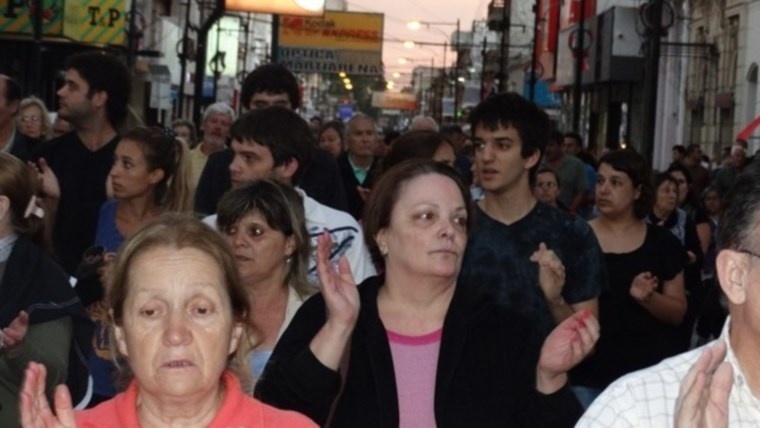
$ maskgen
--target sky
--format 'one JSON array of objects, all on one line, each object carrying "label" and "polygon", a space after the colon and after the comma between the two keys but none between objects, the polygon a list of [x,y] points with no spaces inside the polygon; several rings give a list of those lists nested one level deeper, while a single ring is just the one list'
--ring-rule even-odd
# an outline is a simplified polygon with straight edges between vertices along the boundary
[{"label": "sky", "polygon": [[[395,81],[395,89],[397,90],[404,86],[411,86],[411,72],[416,65],[429,66],[433,56],[436,67],[440,67],[443,60],[443,46],[418,46],[412,49],[405,48],[402,42],[408,40],[442,44],[456,29],[455,25],[436,25],[429,29],[424,27],[416,31],[409,30],[406,25],[408,21],[414,20],[455,24],[459,17],[462,32],[470,31],[473,20],[484,20],[490,0],[347,0],[349,11],[360,12],[376,12],[385,14],[384,30],[383,59],[386,71],[386,79]],[[446,60],[450,65],[455,58],[450,48],[446,55]],[[399,57],[411,60],[404,65],[399,64]],[[399,78],[392,78],[394,72],[402,73]],[[388,39],[402,40],[394,43]]]}]

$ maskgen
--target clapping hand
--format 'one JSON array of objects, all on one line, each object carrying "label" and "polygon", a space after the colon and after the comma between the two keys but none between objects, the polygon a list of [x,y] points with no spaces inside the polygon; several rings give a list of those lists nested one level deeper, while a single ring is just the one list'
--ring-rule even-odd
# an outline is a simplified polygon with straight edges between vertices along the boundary
[{"label": "clapping hand", "polygon": [[558,299],[561,295],[562,290],[565,282],[565,268],[561,261],[557,256],[554,251],[548,249],[543,241],[539,246],[538,250],[533,253],[530,258],[531,261],[538,263],[539,267],[539,284],[543,292],[546,299],[550,301]]},{"label": "clapping hand", "polygon": [[17,317],[6,327],[0,330],[0,343],[3,345],[0,348],[5,354],[11,357],[15,356],[15,355],[23,343],[29,327],[29,319],[28,315],[25,311],[21,311]]},{"label": "clapping hand", "polygon": [[352,330],[358,316],[360,304],[358,291],[348,263],[344,256],[340,258],[337,268],[331,263],[330,254],[332,247],[332,243],[329,233],[325,232],[318,237],[318,246],[316,255],[317,263],[317,269],[320,281],[320,287],[327,309],[327,323]]},{"label": "clapping hand", "polygon": [[598,322],[591,312],[583,310],[572,315],[557,326],[544,341],[541,351],[537,368],[537,389],[544,394],[552,393],[561,388],[567,381],[566,373],[578,364],[590,353],[599,337],[600,333],[600,327]]},{"label": "clapping hand", "polygon": [[31,362],[25,372],[20,398],[21,427],[26,428],[72,428],[76,426],[71,398],[67,386],[61,385],[56,387],[54,400],[55,406],[55,413],[52,412],[45,394],[45,386],[46,370],[44,365]]},{"label": "clapping hand", "polygon": [[719,340],[713,347],[707,347],[697,361],[691,368],[681,383],[679,395],[676,403],[674,427],[679,428],[723,428],[728,427],[728,402],[733,382],[733,371],[731,365],[724,361],[727,351],[727,346],[725,340]]},{"label": "clapping hand", "polygon": [[634,299],[640,302],[648,300],[657,288],[659,282],[657,277],[652,275],[650,272],[642,272],[633,279],[629,292]]},{"label": "clapping hand", "polygon": [[57,201],[60,197],[61,192],[58,180],[55,174],[46,162],[44,158],[40,158],[36,164],[31,161],[27,163],[30,168],[36,175],[43,195],[51,200]]}]

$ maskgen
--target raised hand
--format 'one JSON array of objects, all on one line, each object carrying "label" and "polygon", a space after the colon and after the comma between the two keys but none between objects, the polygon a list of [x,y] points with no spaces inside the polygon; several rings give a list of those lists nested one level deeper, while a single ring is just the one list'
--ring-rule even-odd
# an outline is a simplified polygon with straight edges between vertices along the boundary
[{"label": "raised hand", "polygon": [[358,291],[348,263],[345,257],[341,257],[337,267],[333,266],[330,257],[332,243],[329,233],[325,232],[318,239],[318,246],[316,255],[317,269],[320,281],[320,287],[327,309],[327,322],[333,324],[352,329],[358,316],[360,304]]},{"label": "raised hand", "polygon": [[567,381],[566,373],[578,364],[590,353],[599,337],[600,333],[600,326],[595,317],[588,310],[582,310],[560,323],[546,338],[542,347],[537,368],[537,389],[544,393],[552,393],[562,387]]},{"label": "raised hand", "polygon": [[336,269],[331,262],[330,255],[332,244],[329,234],[325,232],[318,239],[317,254],[317,269],[320,280],[320,287],[326,308],[326,322],[311,341],[309,347],[316,358],[325,366],[337,371],[340,365],[358,317],[360,306],[359,295],[347,260],[342,256]]},{"label": "raised hand", "polygon": [[3,352],[9,356],[13,357],[20,348],[23,343],[29,327],[29,319],[28,315],[25,311],[21,311],[17,317],[10,323],[8,327],[3,328],[0,332],[0,341],[3,345]]},{"label": "raised hand", "polygon": [[543,241],[539,246],[538,250],[533,253],[530,258],[531,261],[538,263],[539,267],[539,276],[538,281],[546,299],[550,301],[555,300],[561,297],[561,293],[565,282],[565,268],[561,261],[553,251],[548,249]]},{"label": "raised hand", "polygon": [[646,301],[655,291],[658,285],[658,279],[649,272],[642,272],[633,279],[629,292],[634,299],[640,302]]},{"label": "raised hand", "polygon": [[54,400],[55,404],[55,413],[52,412],[45,394],[45,388],[46,368],[41,364],[31,362],[26,370],[20,396],[20,405],[21,427],[26,428],[71,428],[76,427],[73,408],[70,395],[66,386],[60,385],[56,387]]},{"label": "raised hand", "polygon": [[56,176],[52,170],[46,162],[44,158],[40,158],[36,164],[33,162],[28,162],[29,167],[36,173],[40,186],[41,191],[43,195],[51,200],[57,201],[60,197],[60,186]]},{"label": "raised hand", "polygon": [[723,428],[728,427],[728,402],[733,383],[733,371],[731,365],[724,361],[727,351],[726,341],[719,340],[714,346],[706,348],[695,364],[691,368],[681,383],[679,395],[676,402],[674,426],[678,428]]}]

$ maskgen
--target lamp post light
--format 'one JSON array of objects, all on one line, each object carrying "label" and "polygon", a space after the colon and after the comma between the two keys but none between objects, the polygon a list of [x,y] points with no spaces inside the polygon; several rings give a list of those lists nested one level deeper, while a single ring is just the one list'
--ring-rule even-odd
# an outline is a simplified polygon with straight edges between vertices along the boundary
[{"label": "lamp post light", "polygon": [[[441,30],[434,27],[441,26],[455,26],[456,30],[455,41],[456,61],[454,69],[454,121],[457,122],[457,115],[459,108],[459,92],[460,57],[460,20],[459,18],[454,22],[435,22],[414,20],[407,23],[407,28],[414,31],[420,30],[423,26],[429,29],[434,28],[445,35],[447,43],[448,42],[449,36]],[[447,48],[446,43],[444,43],[444,73],[445,75],[446,63],[445,57]],[[444,114],[441,108],[441,116]],[[441,104],[443,101],[441,95]]]}]

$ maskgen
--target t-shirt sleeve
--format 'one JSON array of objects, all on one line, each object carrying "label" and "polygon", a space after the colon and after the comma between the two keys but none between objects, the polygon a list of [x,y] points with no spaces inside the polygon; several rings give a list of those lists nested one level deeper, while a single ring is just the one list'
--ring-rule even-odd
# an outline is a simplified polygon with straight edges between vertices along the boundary
[{"label": "t-shirt sleeve", "polygon": [[607,274],[602,252],[595,235],[586,222],[576,216],[570,226],[573,232],[572,237],[568,243],[569,247],[564,258],[567,272],[566,283],[562,293],[565,300],[571,304],[577,303],[597,298],[603,290],[607,289]]}]

